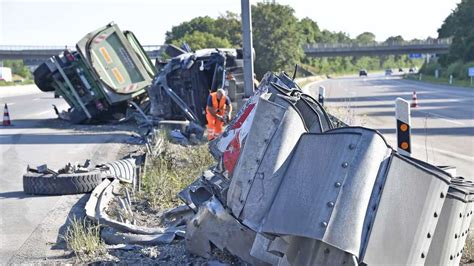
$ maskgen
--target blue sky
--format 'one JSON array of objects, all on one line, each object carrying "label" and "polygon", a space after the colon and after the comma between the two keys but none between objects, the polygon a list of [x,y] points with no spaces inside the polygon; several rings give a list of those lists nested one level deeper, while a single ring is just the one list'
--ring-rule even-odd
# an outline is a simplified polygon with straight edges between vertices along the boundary
[{"label": "blue sky", "polygon": [[[134,0],[0,0],[0,45],[73,45],[87,33],[112,21],[116,22],[122,30],[132,30],[143,44],[160,44],[164,42],[165,32],[173,26],[197,16],[207,16],[216,17],[228,10],[240,14],[240,0],[203,0],[199,1],[183,0]],[[318,22],[319,27],[333,31],[344,31],[354,37],[365,31],[373,32],[380,42],[390,36],[401,35],[406,39],[436,37],[438,28],[460,0],[318,0],[277,0],[278,3],[293,6],[298,18],[309,17]]]}]

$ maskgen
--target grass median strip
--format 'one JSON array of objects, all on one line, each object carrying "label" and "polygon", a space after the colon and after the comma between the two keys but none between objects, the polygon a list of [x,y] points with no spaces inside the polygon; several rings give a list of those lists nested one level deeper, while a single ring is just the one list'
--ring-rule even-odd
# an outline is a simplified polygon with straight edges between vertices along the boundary
[{"label": "grass median strip", "polygon": [[184,188],[191,183],[214,163],[214,159],[209,152],[207,145],[188,146],[186,147],[171,143],[169,140],[165,139],[163,148],[163,152],[156,157],[152,158],[148,165],[142,178],[142,191],[137,195],[141,198],[148,201],[151,208],[155,210],[173,207],[178,205],[179,201],[176,195]]}]

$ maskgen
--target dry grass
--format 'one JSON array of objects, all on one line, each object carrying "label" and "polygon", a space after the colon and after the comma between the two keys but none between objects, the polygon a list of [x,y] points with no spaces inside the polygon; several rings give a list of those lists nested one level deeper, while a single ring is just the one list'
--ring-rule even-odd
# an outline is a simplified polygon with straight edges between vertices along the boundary
[{"label": "dry grass", "polygon": [[151,159],[142,178],[142,191],[138,196],[145,199],[150,203],[152,209],[162,209],[172,207],[178,205],[179,201],[176,194],[192,182],[215,162],[209,152],[207,145],[192,146],[184,147],[180,145],[170,143],[167,139],[164,141],[163,152],[156,157]]},{"label": "dry grass", "polygon": [[93,260],[99,256],[105,254],[106,252],[105,246],[100,237],[100,226],[93,223],[87,220],[74,217],[70,222],[65,234],[63,237],[67,244],[67,248],[74,253],[79,260],[83,262]]}]

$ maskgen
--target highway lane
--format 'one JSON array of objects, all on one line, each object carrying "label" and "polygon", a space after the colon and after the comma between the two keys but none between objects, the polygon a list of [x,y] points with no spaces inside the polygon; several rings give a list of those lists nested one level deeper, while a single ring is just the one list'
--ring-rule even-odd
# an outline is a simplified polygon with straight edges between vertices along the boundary
[{"label": "highway lane", "polygon": [[328,80],[312,85],[311,90],[316,91],[321,84],[326,88],[326,103],[331,112],[342,118],[352,125],[360,125],[377,129],[383,134],[392,146],[396,147],[394,100],[398,97],[411,101],[413,92],[416,91],[419,107],[412,109],[412,142],[413,156],[436,165],[448,165],[457,166],[457,174],[474,181],[474,89],[445,86],[405,80],[398,76],[369,75],[369,77],[347,77]]},{"label": "highway lane", "polygon": [[68,162],[82,162],[86,159],[91,159],[96,163],[118,159],[125,140],[130,136],[125,132],[101,132],[103,128],[82,126],[72,126],[67,122],[58,120],[52,107],[53,103],[61,110],[67,109],[67,104],[61,99],[55,99],[52,93],[34,93],[27,95],[0,97],[0,104],[8,103],[10,115],[14,126],[8,127],[0,127],[0,249],[0,264],[7,264],[21,250],[23,254],[29,254],[39,258],[45,258],[57,238],[59,228],[43,229],[49,225],[44,225],[42,221],[58,221],[58,226],[65,223],[67,217],[51,217],[51,213],[55,210],[56,206],[64,206],[63,201],[71,205],[76,203],[73,196],[34,196],[23,194],[22,177],[27,165],[35,166],[46,163],[53,169],[61,167]]}]

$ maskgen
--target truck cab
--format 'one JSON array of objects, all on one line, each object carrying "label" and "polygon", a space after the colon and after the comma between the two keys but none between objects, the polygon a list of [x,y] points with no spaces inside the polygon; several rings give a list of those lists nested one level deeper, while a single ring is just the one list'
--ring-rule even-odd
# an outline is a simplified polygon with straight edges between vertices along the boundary
[{"label": "truck cab", "polygon": [[71,107],[68,113],[68,119],[75,123],[80,123],[98,119],[107,119],[117,113],[124,114],[128,101],[137,101],[146,96],[146,89],[150,84],[156,74],[156,70],[140,44],[132,32],[128,31],[122,32],[116,24],[112,22],[106,26],[89,33],[78,42],[74,51],[66,50],[58,56],[54,56],[38,67],[33,73],[36,85],[43,91],[54,91],[57,95],[62,96]]}]

